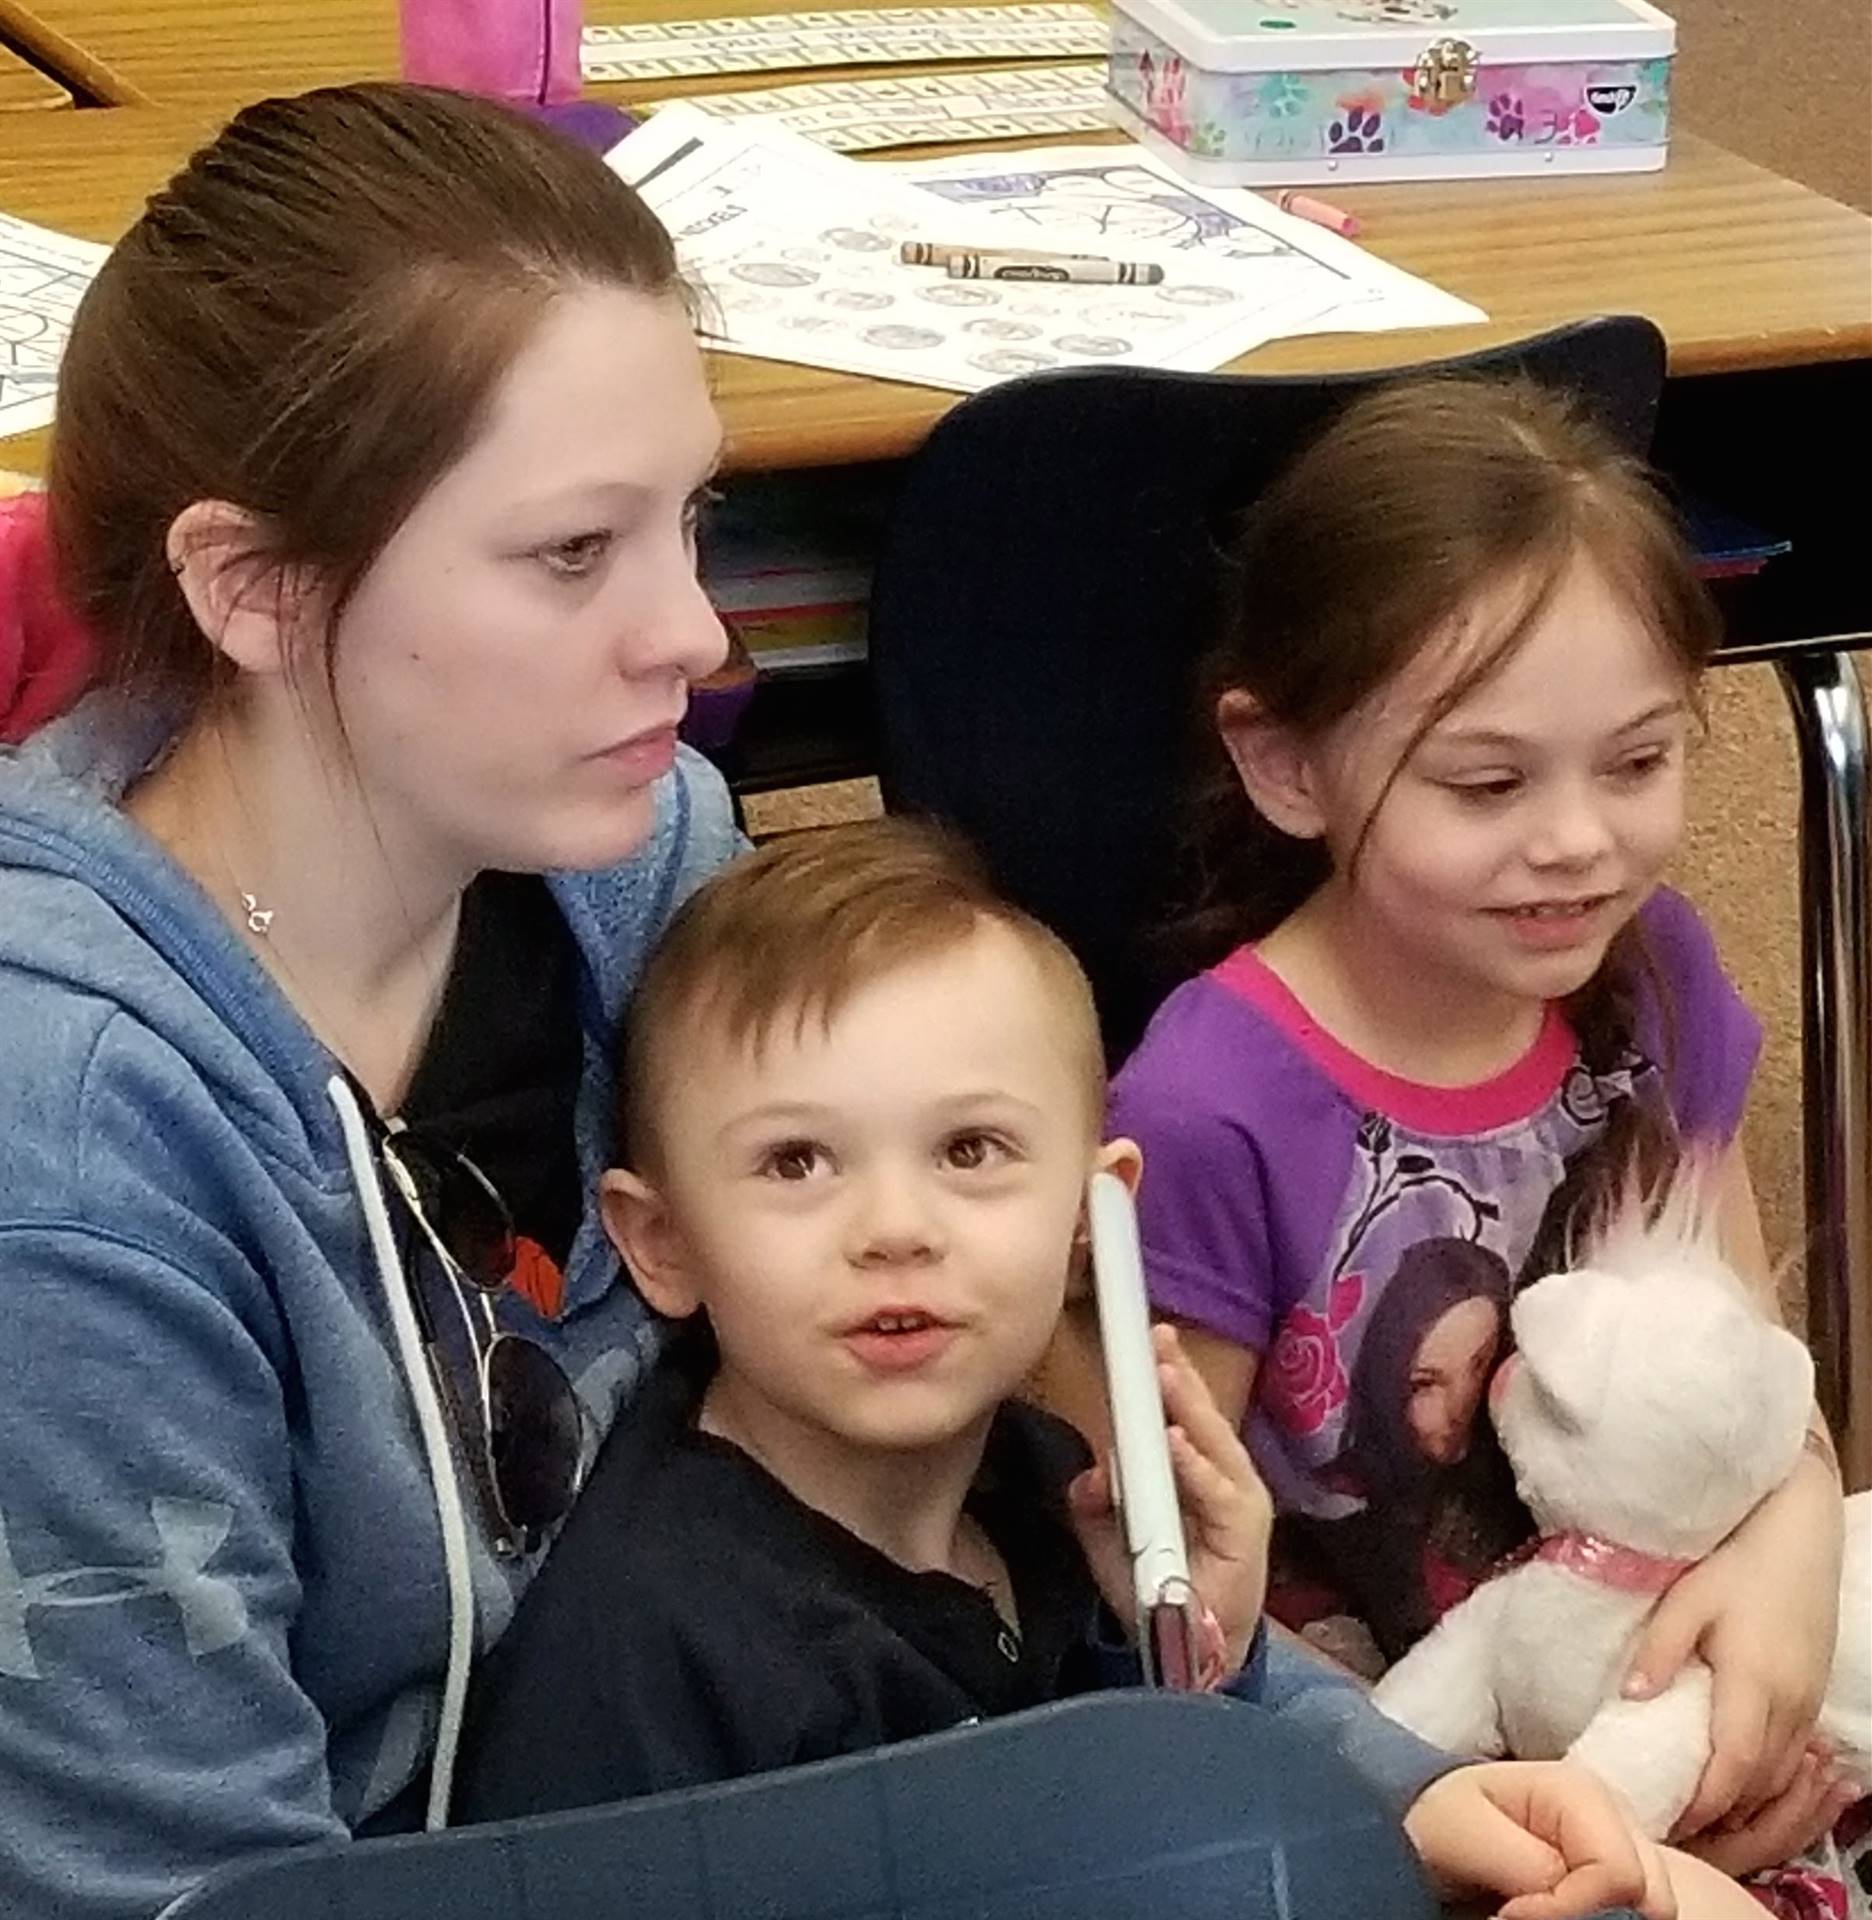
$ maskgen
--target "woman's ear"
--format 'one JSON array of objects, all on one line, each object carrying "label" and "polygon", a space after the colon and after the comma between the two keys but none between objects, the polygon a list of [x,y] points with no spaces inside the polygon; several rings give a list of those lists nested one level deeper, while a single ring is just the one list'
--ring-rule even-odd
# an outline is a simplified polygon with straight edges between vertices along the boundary
[{"label": "woman's ear", "polygon": [[603,1173],[600,1183],[600,1208],[606,1231],[642,1296],[651,1307],[668,1318],[683,1318],[695,1312],[702,1303],[689,1263],[686,1242],[662,1193],[633,1172],[615,1167]]},{"label": "woman's ear", "polygon": [[1311,755],[1291,730],[1272,720],[1251,693],[1231,688],[1218,698],[1215,717],[1219,735],[1251,802],[1269,823],[1296,839],[1318,839],[1324,835],[1326,823],[1316,795],[1317,776]]},{"label": "woman's ear", "polygon": [[197,501],[184,508],[170,524],[166,541],[166,560],[198,626],[213,646],[234,666],[253,675],[281,676],[289,672],[311,609],[309,595],[268,550],[261,518],[247,510],[222,501]]}]

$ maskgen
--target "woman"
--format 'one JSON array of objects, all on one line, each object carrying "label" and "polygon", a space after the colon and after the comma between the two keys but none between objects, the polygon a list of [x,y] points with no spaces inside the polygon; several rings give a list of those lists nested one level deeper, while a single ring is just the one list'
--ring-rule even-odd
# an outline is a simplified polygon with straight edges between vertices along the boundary
[{"label": "woman", "polygon": [[723,657],[723,635],[694,578],[694,513],[720,446],[667,235],[598,159],[496,106],[386,84],[255,105],[156,195],[88,293],[65,360],[48,490],[53,549],[66,592],[100,647],[99,690],[0,764],[0,1287],[0,1910],[56,1920],[145,1919],[216,1864],[279,1845],[440,1818],[470,1651],[497,1635],[651,1342],[586,1202],[603,1159],[613,1030],[645,949],[677,902],[737,845],[721,784],[675,741],[688,687]]}]

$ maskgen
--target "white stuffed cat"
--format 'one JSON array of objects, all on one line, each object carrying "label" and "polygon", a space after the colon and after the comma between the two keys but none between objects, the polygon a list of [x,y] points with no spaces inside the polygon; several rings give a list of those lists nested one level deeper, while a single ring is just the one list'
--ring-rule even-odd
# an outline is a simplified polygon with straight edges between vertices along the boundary
[{"label": "white stuffed cat", "polygon": [[[1580,1759],[1627,1796],[1647,1833],[1664,1836],[1690,1801],[1710,1756],[1711,1672],[1694,1658],[1664,1694],[1641,1702],[1619,1696],[1640,1632],[1671,1583],[1717,1546],[1795,1467],[1813,1404],[1813,1364],[1802,1343],[1764,1317],[1716,1250],[1713,1228],[1685,1183],[1651,1223],[1630,1203],[1577,1268],[1539,1280],[1511,1308],[1516,1351],[1495,1377],[1491,1413],[1541,1537],[1531,1556],[1488,1582],[1457,1607],[1378,1684],[1376,1704],[1416,1733],[1448,1750],[1483,1756]],[[1819,1733],[1862,1786],[1872,1792],[1872,1493],[1847,1501],[1840,1638]]]}]

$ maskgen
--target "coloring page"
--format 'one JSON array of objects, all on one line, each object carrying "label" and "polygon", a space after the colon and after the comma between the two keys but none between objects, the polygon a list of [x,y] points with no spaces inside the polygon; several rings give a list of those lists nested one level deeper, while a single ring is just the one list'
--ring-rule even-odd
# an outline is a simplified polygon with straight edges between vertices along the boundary
[{"label": "coloring page", "polygon": [[47,426],[52,419],[57,370],[78,302],[109,250],[103,246],[69,237],[0,213],[0,435],[18,434]]},{"label": "coloring page", "polygon": [[[913,238],[967,245],[1009,244],[1008,196],[962,193],[904,170],[846,160],[789,131],[751,120],[721,121],[676,103],[614,148],[609,160],[670,226],[684,270],[705,292],[700,331],[708,344],[738,352],[970,392],[1015,374],[1073,365],[1132,363],[1201,370],[1220,366],[1273,337],[1312,330],[1322,309],[1354,303],[1366,284],[1276,236],[1256,248],[1245,233],[1229,247],[1188,247],[1165,235],[1141,195],[1131,225],[1105,219],[1088,247],[1084,213],[1064,222],[1052,215],[1076,194],[1041,185],[1020,194],[1050,204],[1044,237],[1030,229],[1020,244],[1100,253],[1162,265],[1162,282],[1146,286],[1065,285],[949,279],[939,270],[901,265],[898,244]],[[1424,315],[1470,317],[1474,311],[1425,287],[1426,299],[1405,324],[1427,324]],[[1122,175],[1128,148],[1113,148],[1101,163]],[[1293,228],[1302,224],[1263,208],[1270,219]]]},{"label": "coloring page", "polygon": [[987,218],[1006,246],[1096,251],[1180,261],[1254,284],[1268,302],[1307,308],[1310,318],[1293,332],[1366,331],[1475,322],[1487,318],[1479,309],[1243,189],[1199,187],[1136,146],[1085,146],[894,163],[888,170],[976,218]]}]

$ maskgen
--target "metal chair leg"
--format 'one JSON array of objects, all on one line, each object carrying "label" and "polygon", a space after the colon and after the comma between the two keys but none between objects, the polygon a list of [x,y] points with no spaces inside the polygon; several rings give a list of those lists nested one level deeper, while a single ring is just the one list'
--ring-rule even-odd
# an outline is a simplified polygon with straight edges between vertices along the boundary
[{"label": "metal chair leg", "polygon": [[1819,1400],[1837,1438],[1848,1491],[1872,1485],[1872,895],[1868,882],[1872,829],[1868,806],[1867,715],[1864,696],[1851,658],[1842,652],[1783,655],[1773,661],[1793,714],[1801,768],[1801,937],[1809,1338],[1817,1360]]}]

